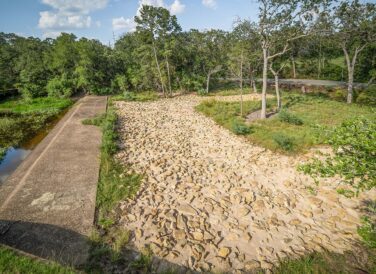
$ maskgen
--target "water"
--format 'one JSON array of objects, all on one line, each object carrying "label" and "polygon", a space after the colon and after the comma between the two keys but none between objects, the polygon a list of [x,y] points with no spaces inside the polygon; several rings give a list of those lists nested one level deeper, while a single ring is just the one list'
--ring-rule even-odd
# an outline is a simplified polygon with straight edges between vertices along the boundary
[{"label": "water", "polygon": [[30,153],[32,150],[25,149],[21,148],[14,148],[12,147],[8,149],[8,150],[5,157],[0,164],[0,184],[4,182],[9,176],[21,163]]},{"label": "water", "polygon": [[67,110],[61,113],[56,119],[46,125],[45,128],[40,131],[32,138],[18,147],[16,148],[12,147],[8,149],[4,158],[0,163],[0,185],[5,182],[8,177],[13,173],[22,162],[41,141],[47,136],[50,131],[60,120],[64,116]]}]

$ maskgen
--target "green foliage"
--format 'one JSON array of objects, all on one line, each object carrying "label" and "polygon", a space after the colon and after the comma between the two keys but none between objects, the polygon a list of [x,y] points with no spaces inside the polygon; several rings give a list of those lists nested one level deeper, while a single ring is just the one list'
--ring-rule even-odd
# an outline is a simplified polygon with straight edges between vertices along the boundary
[{"label": "green foliage", "polygon": [[276,134],[273,136],[273,140],[277,143],[280,148],[286,151],[293,151],[295,146],[295,139],[286,135],[281,133],[282,134]]},{"label": "green foliage", "polygon": [[152,269],[152,252],[150,248],[147,248],[143,250],[143,252],[139,255],[141,255],[138,259],[131,263],[131,267],[136,270],[140,271],[144,273],[150,273]]},{"label": "green foliage", "polygon": [[101,151],[101,164],[100,175],[97,193],[97,199],[96,203],[99,210],[99,223],[106,227],[107,227],[113,224],[111,222],[108,226],[108,221],[112,222],[108,215],[111,209],[121,200],[130,197],[136,193],[140,184],[142,176],[128,171],[126,168],[113,158],[118,149],[117,142],[118,136],[116,130],[117,115],[114,109],[110,107],[106,115],[97,117],[90,120],[84,120],[83,123],[90,125],[96,125],[101,126],[103,133]]},{"label": "green foliage", "polygon": [[363,217],[362,220],[362,224],[358,229],[358,233],[361,237],[364,243],[371,248],[376,248],[376,225],[375,221],[372,221],[371,218],[367,217]]},{"label": "green foliage", "polygon": [[303,125],[303,120],[299,117],[298,116],[291,113],[286,110],[282,110],[278,115],[278,117],[281,121],[294,125]]},{"label": "green foliage", "polygon": [[[278,115],[265,120],[252,121],[252,131],[245,136],[252,142],[274,151],[278,151],[292,153],[296,153],[304,151],[315,145],[324,143],[328,128],[332,128],[353,117],[362,115],[370,119],[376,119],[376,115],[373,108],[361,106],[355,104],[351,105],[319,97],[304,95],[287,95],[282,98],[289,113],[300,118],[305,123],[302,125],[296,125],[280,121]],[[215,122],[232,131],[234,130],[231,123],[234,119],[239,119],[240,113],[240,109],[239,102],[221,102],[213,100],[206,100],[196,107],[197,110],[214,119]],[[275,136],[280,134],[284,135],[287,139],[291,139],[293,149],[289,151],[282,148],[275,140]],[[254,101],[244,101],[244,110],[249,113],[255,112],[260,109],[260,102]],[[275,105],[275,100],[269,100],[268,105]]]},{"label": "green foliage", "polygon": [[1,147],[0,148],[0,163],[1,163],[6,154],[7,150],[7,148]]},{"label": "green foliage", "polygon": [[367,88],[367,89],[363,91],[357,96],[356,103],[365,105],[369,105],[375,107],[376,107],[376,85],[372,85]]},{"label": "green foliage", "polygon": [[339,192],[351,196],[356,195],[361,191],[370,190],[376,186],[376,125],[373,120],[362,118],[356,118],[344,122],[329,133],[327,138],[326,143],[332,146],[334,155],[326,155],[326,159],[323,161],[315,159],[310,163],[301,166],[300,170],[307,174],[311,175],[316,181],[321,177],[333,177],[338,175],[341,179],[341,183],[351,188]]},{"label": "green foliage", "polygon": [[[326,251],[319,253],[315,252],[296,259],[287,258],[281,261],[278,266],[272,269],[272,273],[279,274],[313,274],[346,273],[357,273],[361,269],[366,273],[374,273],[376,265],[375,255],[374,251],[366,248],[362,248],[362,252],[359,255],[358,251],[348,251],[342,254],[328,252]],[[365,256],[369,259],[364,262],[364,257]]]},{"label": "green foliage", "polygon": [[45,98],[36,98],[29,101],[19,100],[10,100],[0,103],[0,147],[5,149],[11,146],[17,146],[24,142],[34,135],[57,117],[58,114],[72,104],[71,100],[67,99]]},{"label": "green foliage", "polygon": [[73,93],[73,89],[74,83],[70,80],[68,80],[67,76],[68,75],[64,74],[60,77],[56,77],[48,81],[47,88],[48,96],[52,97],[61,98],[69,98]]},{"label": "green foliage", "polygon": [[104,115],[100,115],[93,118],[89,118],[82,121],[82,124],[87,125],[92,125],[100,127],[104,122],[106,118],[106,114],[102,114]]},{"label": "green foliage", "polygon": [[61,274],[72,274],[77,272],[72,269],[67,267],[60,266],[56,263],[48,263],[17,254],[17,253],[7,248],[0,246],[0,273],[19,273],[42,274],[48,274],[52,273]]},{"label": "green foliage", "polygon": [[118,149],[117,143],[118,139],[118,135],[116,131],[117,116],[114,108],[110,105],[107,114],[83,121],[84,124],[101,126],[103,133],[101,151],[101,163],[98,187],[97,191],[96,204],[98,212],[98,224],[103,234],[93,233],[92,240],[92,246],[89,259],[86,268],[90,273],[106,273],[106,265],[112,269],[116,263],[122,264],[122,251],[129,240],[129,231],[115,227],[116,223],[113,214],[113,210],[119,202],[125,199],[130,198],[137,192],[141,183],[142,176],[134,173],[117,161],[114,156]]},{"label": "green foliage", "polygon": [[49,98],[35,98],[30,101],[26,101],[17,99],[11,99],[0,103],[0,114],[5,112],[10,113],[20,113],[20,114],[24,113],[37,112],[54,111],[58,112],[70,106],[73,102],[69,99]]},{"label": "green foliage", "polygon": [[233,120],[231,125],[232,129],[233,132],[238,135],[246,135],[250,133],[251,132],[251,128],[248,126],[247,126],[242,122],[238,120]]}]

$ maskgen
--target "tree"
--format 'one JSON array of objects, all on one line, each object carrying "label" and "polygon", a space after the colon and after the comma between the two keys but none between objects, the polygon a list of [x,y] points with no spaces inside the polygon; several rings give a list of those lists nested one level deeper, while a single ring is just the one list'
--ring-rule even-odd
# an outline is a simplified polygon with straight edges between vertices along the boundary
[{"label": "tree", "polygon": [[201,62],[203,71],[206,76],[206,93],[209,93],[211,77],[222,70],[226,62],[226,54],[225,54],[227,46],[226,41],[226,32],[219,30],[210,30],[198,35],[199,40],[197,41],[198,45],[198,52],[200,55]]},{"label": "tree", "polygon": [[273,62],[274,61],[270,62],[270,70],[273,74],[275,79],[274,85],[275,83],[275,88],[277,100],[277,110],[280,111],[282,106],[280,90],[279,92],[279,75],[280,73],[287,64],[287,62],[281,64],[278,69],[274,69],[273,66]]},{"label": "tree", "polygon": [[345,56],[348,73],[348,84],[347,103],[353,103],[353,88],[355,67],[359,54],[371,43],[376,41],[376,5],[372,3],[361,4],[358,0],[350,2],[347,1],[340,3],[336,9],[333,17],[333,29]]},{"label": "tree", "polygon": [[[160,7],[156,7],[144,5],[140,11],[140,15],[135,17],[135,21],[137,24],[136,31],[143,34],[145,42],[149,44],[150,42],[153,53],[163,94],[165,95],[166,91],[166,86],[163,78],[161,65],[158,56],[158,42],[166,42],[168,45],[170,34],[177,33],[182,29],[177,22],[176,16],[171,16],[168,10],[164,8]],[[167,46],[164,51],[164,55],[166,62],[169,87],[171,87],[170,70],[168,59],[169,57],[169,47]]]},{"label": "tree", "polygon": [[[250,67],[250,60],[249,56],[252,49],[250,47],[253,38],[252,31],[252,26],[250,22],[246,20],[242,21],[241,20],[237,20],[234,25],[235,25],[233,30],[229,37],[231,44],[229,51],[228,58],[228,67],[232,76],[239,80],[239,84],[241,91],[241,100],[240,104],[241,116],[243,116],[243,79],[245,68],[249,63],[248,67]],[[253,70],[252,72],[252,79],[253,77]]]},{"label": "tree", "polygon": [[[263,79],[262,94],[261,119],[266,119],[266,101],[267,81],[268,63],[274,59],[286,53],[289,49],[290,42],[305,36],[306,37],[309,23],[313,18],[313,11],[317,10],[317,6],[321,1],[311,1],[307,0],[303,1],[297,0],[259,0],[260,5],[259,10],[260,11],[259,16],[258,31],[261,39],[261,44],[263,60]],[[277,41],[284,44],[281,50],[275,52],[271,52],[271,48]],[[282,34],[281,30],[287,31]]]}]

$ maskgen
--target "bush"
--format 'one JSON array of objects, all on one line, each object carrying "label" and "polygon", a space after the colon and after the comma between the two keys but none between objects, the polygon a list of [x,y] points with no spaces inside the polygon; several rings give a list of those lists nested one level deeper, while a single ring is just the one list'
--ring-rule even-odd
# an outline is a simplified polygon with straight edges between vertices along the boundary
[{"label": "bush", "polygon": [[325,160],[314,159],[312,162],[298,168],[305,173],[311,175],[317,183],[320,177],[330,177],[339,176],[342,184],[349,186],[351,188],[339,192],[351,196],[357,195],[360,191],[369,190],[376,187],[376,123],[372,120],[360,117],[352,120],[346,121],[329,133],[325,142],[333,147],[334,156],[327,154]]},{"label": "bush", "polygon": [[134,93],[127,91],[125,91],[123,97],[125,101],[136,101],[136,97]]},{"label": "bush", "polygon": [[362,226],[359,227],[357,232],[361,237],[366,245],[370,247],[371,248],[376,248],[376,225],[374,222],[373,223],[369,217],[363,217],[362,220]]},{"label": "bush", "polygon": [[238,135],[246,135],[250,133],[251,131],[250,127],[247,126],[243,123],[239,121],[235,120],[234,119],[231,124],[233,132]]},{"label": "bush", "polygon": [[278,115],[278,117],[280,121],[295,125],[303,125],[303,120],[299,117],[298,116],[286,111],[287,110],[282,110]]},{"label": "bush", "polygon": [[329,94],[329,97],[334,100],[339,101],[341,102],[346,100],[347,92],[348,91],[342,88],[337,88],[336,90],[335,88],[333,92]]},{"label": "bush", "polygon": [[200,96],[207,96],[208,94],[205,89],[201,88],[198,90],[197,89],[197,94]]},{"label": "bush", "polygon": [[21,86],[20,84],[20,89],[22,96],[25,100],[30,100],[33,98],[38,97],[41,92],[41,87],[35,84],[22,84]]},{"label": "bush", "polygon": [[69,98],[73,93],[73,88],[74,84],[73,81],[67,79],[67,77],[64,73],[61,77],[57,77],[53,78],[48,82],[47,87],[48,96],[52,97],[63,98]]},{"label": "bush", "polygon": [[291,151],[294,149],[295,145],[295,139],[284,134],[276,134],[273,136],[273,140],[277,143],[280,148],[286,151]]},{"label": "bush", "polygon": [[372,85],[365,90],[359,94],[356,100],[356,103],[360,104],[369,105],[375,107],[376,107],[376,85]]}]

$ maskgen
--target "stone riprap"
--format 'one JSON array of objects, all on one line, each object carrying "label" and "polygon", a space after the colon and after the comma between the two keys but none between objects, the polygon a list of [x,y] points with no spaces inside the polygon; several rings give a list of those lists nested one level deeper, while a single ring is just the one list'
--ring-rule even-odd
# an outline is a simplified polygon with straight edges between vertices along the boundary
[{"label": "stone riprap", "polygon": [[[356,229],[359,222],[359,213],[355,210],[359,205],[361,199],[351,200],[337,194],[329,181],[322,183],[314,196],[307,190],[307,186],[313,186],[313,181],[297,171],[297,165],[308,158],[308,156],[291,157],[278,154],[252,144],[221,127],[212,120],[195,111],[194,107],[207,97],[185,96],[145,103],[117,102],[122,150],[117,155],[118,159],[138,173],[145,174],[145,178],[136,198],[121,202],[121,226],[134,232],[130,243],[140,250],[149,244],[155,255],[175,264],[199,271],[207,270],[216,271],[245,272],[257,268],[271,269],[281,258],[299,256],[325,248],[331,251],[341,252],[350,248],[352,240],[357,237]],[[247,99],[261,99],[256,95],[248,95]],[[232,100],[240,98],[232,96],[221,100]]]}]

